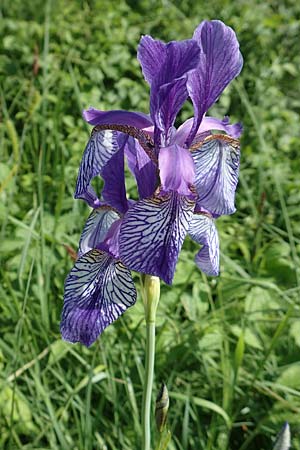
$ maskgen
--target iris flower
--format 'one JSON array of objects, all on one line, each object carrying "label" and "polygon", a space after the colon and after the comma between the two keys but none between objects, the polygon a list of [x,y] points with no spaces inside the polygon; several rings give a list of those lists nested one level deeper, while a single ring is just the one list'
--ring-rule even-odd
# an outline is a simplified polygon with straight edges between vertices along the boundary
[{"label": "iris flower", "polygon": [[[202,271],[211,276],[219,274],[219,241],[214,219],[222,215],[232,214],[235,210],[234,200],[239,168],[239,139],[242,129],[240,124],[230,124],[228,116],[222,120],[206,116],[206,112],[216,101],[227,85],[240,73],[243,63],[236,35],[232,29],[218,20],[202,22],[196,29],[192,39],[165,43],[148,36],[142,36],[138,49],[138,57],[145,79],[150,86],[150,115],[122,110],[102,111],[91,108],[83,112],[84,119],[94,127],[83,156],[78,175],[75,198],[84,199],[93,209],[81,236],[77,260],[66,280],[61,329],[63,338],[71,342],[81,342],[89,347],[101,332],[135,302],[137,296],[130,270],[160,277],[171,285],[180,251],[186,234],[202,246],[195,258],[196,263]],[[124,158],[137,181],[139,201],[127,199],[125,188]],[[193,102],[194,116],[176,129],[174,125],[177,115],[188,98]],[[91,185],[92,178],[100,175],[105,182],[100,199]]]}]

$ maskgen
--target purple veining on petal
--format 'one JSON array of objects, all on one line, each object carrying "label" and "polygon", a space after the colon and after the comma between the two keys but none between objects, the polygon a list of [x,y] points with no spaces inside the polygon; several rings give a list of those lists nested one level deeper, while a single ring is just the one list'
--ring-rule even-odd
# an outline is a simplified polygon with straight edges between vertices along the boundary
[{"label": "purple veining on petal", "polygon": [[113,155],[103,168],[101,172],[101,175],[105,183],[102,192],[102,196],[105,202],[106,202],[121,213],[125,213],[128,209],[128,205],[126,195],[125,179],[124,164],[124,148],[128,140],[128,136],[123,134],[124,133],[119,133],[117,140],[118,140],[118,145],[120,149]]},{"label": "purple veining on petal", "polygon": [[154,141],[157,146],[167,146],[170,141],[169,130],[173,125],[178,112],[187,98],[186,79],[188,72],[196,67],[198,63],[200,50],[197,43],[193,40],[184,40],[186,41],[171,42],[166,45],[166,55],[161,64],[160,69],[152,79],[150,97],[150,114],[155,125]]},{"label": "purple veining on petal", "polygon": [[96,176],[100,174],[103,168],[109,160],[119,149],[117,138],[117,132],[109,130],[103,130],[99,131],[93,131],[84,152],[78,174],[75,194],[75,198],[81,198],[87,200],[90,205],[96,207],[99,205],[97,196],[90,184],[92,179]]},{"label": "purple veining on petal", "polygon": [[235,213],[235,207],[234,203],[236,186],[238,182],[239,164],[240,155],[238,142],[226,136],[217,135],[218,137],[207,140],[197,149],[191,152],[194,162],[196,170],[196,178],[195,185],[198,195],[197,205],[201,206],[216,216]]},{"label": "purple veining on petal", "polygon": [[160,176],[163,192],[176,191],[179,195],[190,196],[192,194],[190,189],[195,181],[195,167],[190,151],[176,144],[167,147],[161,148],[159,155],[159,162]]},{"label": "purple veining on petal", "polygon": [[101,334],[105,328],[118,318],[126,309],[134,304],[136,300],[136,290],[129,270],[109,255],[99,250],[92,250],[76,261],[74,266],[67,278],[65,284],[64,305],[62,313],[61,328],[61,333],[64,340],[74,343],[80,342],[89,347],[97,338]]},{"label": "purple veining on petal", "polygon": [[141,199],[152,196],[157,186],[158,182],[157,166],[149,157],[143,149],[136,140],[129,136],[125,150],[125,155],[126,153],[128,163],[128,167],[135,177],[137,182],[138,189],[139,195]]},{"label": "purple veining on petal", "polygon": [[193,125],[189,136],[186,143],[188,147],[193,140],[205,113],[215,102],[228,84],[239,74],[242,68],[243,62],[242,56],[239,50],[239,44],[233,30],[220,21],[215,20],[211,21],[205,21],[200,24],[194,32],[193,39],[199,44],[201,51],[199,64],[196,70],[193,70],[188,77],[187,87],[194,106],[195,114]]},{"label": "purple veining on petal", "polygon": [[178,113],[188,96],[186,85],[186,78],[182,76],[182,78],[175,80],[160,87],[158,93],[155,97],[151,97],[150,110],[155,111],[155,124],[156,124],[154,137],[155,143],[159,142],[159,146],[168,146],[171,140],[173,124]]},{"label": "purple veining on petal", "polygon": [[194,214],[189,226],[189,234],[195,241],[203,246],[197,254],[195,258],[195,262],[202,271],[208,275],[213,276],[217,276],[219,273],[219,242],[218,233],[214,221],[210,216],[202,214]]},{"label": "purple veining on petal", "polygon": [[83,117],[85,121],[92,125],[100,125],[109,124],[126,125],[136,127],[142,129],[154,126],[153,125],[151,118],[147,115],[141,112],[132,112],[124,110],[119,110],[103,111],[92,108],[83,111]]},{"label": "purple veining on petal", "polygon": [[122,217],[113,223],[109,229],[104,240],[104,241],[99,244],[98,243],[97,249],[103,250],[110,254],[112,256],[117,259],[119,259],[119,241],[120,229],[122,221]]},{"label": "purple veining on petal", "polygon": [[151,85],[153,79],[157,74],[164,63],[166,56],[167,51],[166,48],[166,44],[159,40],[155,40],[150,36],[146,35],[141,38],[138,48],[137,56],[142,68],[142,70],[145,80]]},{"label": "purple veining on petal", "polygon": [[[196,132],[196,135],[194,139],[197,139],[197,135],[205,133],[213,130],[224,131],[228,135],[232,137],[237,139],[241,136],[243,129],[242,124],[238,123],[230,124],[229,116],[226,116],[221,120],[213,117],[205,116]],[[183,123],[178,129],[174,138],[174,142],[178,143],[179,145],[183,146],[189,134],[193,124],[194,119],[190,118]]]},{"label": "purple veining on petal", "polygon": [[120,256],[125,265],[133,270],[152,275],[158,276],[163,279],[166,283],[171,284],[173,278],[178,256],[192,216],[194,208],[194,202],[189,201],[186,197],[178,195],[175,191],[163,197],[155,197],[139,201],[125,214],[121,227],[120,236]]}]

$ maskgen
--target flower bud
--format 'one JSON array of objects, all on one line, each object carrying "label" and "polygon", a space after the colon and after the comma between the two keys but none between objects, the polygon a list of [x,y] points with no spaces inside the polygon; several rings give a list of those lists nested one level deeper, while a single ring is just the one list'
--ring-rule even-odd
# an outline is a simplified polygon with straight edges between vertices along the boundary
[{"label": "flower bud", "polygon": [[157,276],[146,275],[144,281],[144,303],[146,322],[155,322],[156,311],[158,304],[160,296],[160,280]]},{"label": "flower bud", "polygon": [[291,436],[290,431],[289,424],[286,422],[282,428],[278,436],[277,437],[273,450],[287,450],[290,448],[291,444]]},{"label": "flower bud", "polygon": [[169,397],[167,387],[163,382],[157,397],[156,402],[155,415],[157,428],[160,433],[163,431],[166,423],[167,415],[169,407]]}]

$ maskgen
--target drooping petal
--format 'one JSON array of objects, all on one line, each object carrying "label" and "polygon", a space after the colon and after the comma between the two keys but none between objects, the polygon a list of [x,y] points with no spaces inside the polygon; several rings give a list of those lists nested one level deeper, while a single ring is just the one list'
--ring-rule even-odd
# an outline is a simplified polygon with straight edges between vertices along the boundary
[{"label": "drooping petal", "polygon": [[190,152],[186,149],[176,144],[165,148],[161,148],[159,154],[159,162],[160,176],[163,192],[176,191],[178,194],[186,196],[191,196],[191,187],[194,183],[195,179],[195,169],[193,159]]},{"label": "drooping petal", "polygon": [[129,137],[123,133],[119,133],[118,138],[117,137],[119,150],[115,153],[112,156],[104,166],[101,172],[101,175],[105,183],[102,192],[102,197],[106,203],[121,213],[125,213],[128,208],[128,204],[126,194],[124,164],[124,148]]},{"label": "drooping petal", "polygon": [[131,171],[135,177],[137,182],[138,189],[139,195],[141,199],[152,196],[157,186],[158,180],[158,173],[157,163],[150,159],[148,155],[140,145],[136,139],[129,137],[126,147],[125,152],[128,162],[128,166]]},{"label": "drooping petal", "polygon": [[159,72],[160,68],[164,63],[166,56],[166,44],[159,40],[155,40],[150,36],[146,35],[141,38],[138,48],[137,56],[142,68],[142,71],[145,79],[150,85],[154,77]]},{"label": "drooping petal", "polygon": [[194,214],[189,226],[189,234],[195,241],[203,246],[196,256],[195,261],[199,268],[205,273],[210,276],[215,276],[219,274],[219,242],[218,233],[213,219],[207,215],[201,214]]},{"label": "drooping petal", "polygon": [[80,198],[80,199],[84,200],[87,204],[93,208],[97,208],[101,206],[102,206],[102,204],[97,195],[94,189],[91,185],[87,185],[85,190],[79,195],[81,196],[76,197],[76,195],[75,193],[74,198]]},{"label": "drooping petal", "polygon": [[[238,123],[230,124],[229,118],[230,117],[226,116],[221,120],[213,117],[205,116],[202,121],[196,133],[194,140],[197,140],[197,136],[204,133],[214,131],[212,130],[224,131],[228,135],[236,139],[240,137],[242,133],[243,129],[242,124]],[[183,146],[189,134],[193,124],[193,118],[190,118],[183,123],[178,129],[174,138],[174,142],[182,146]]]},{"label": "drooping petal", "polygon": [[163,279],[166,283],[171,284],[174,274],[176,264],[183,241],[188,229],[189,222],[192,216],[194,207],[194,202],[190,201],[185,197],[173,192],[163,197],[158,196],[137,202],[125,215],[121,226],[120,237],[120,256],[125,265],[133,270],[157,276]]},{"label": "drooping petal", "polygon": [[102,124],[103,125],[98,125],[94,128],[94,132],[97,132],[105,130],[113,130],[114,132],[118,132],[118,137],[121,133],[132,137],[138,141],[140,145],[148,155],[150,159],[157,160],[156,155],[154,151],[154,143],[153,138],[154,132],[154,128],[152,125],[150,133],[147,129],[140,129],[136,127],[127,125],[113,124],[108,125]]},{"label": "drooping petal", "polygon": [[[174,41],[167,44],[165,48],[166,54],[162,60],[160,66],[160,70],[156,73],[152,72],[152,80],[150,96],[150,113],[157,130],[154,138],[156,145],[168,146],[169,142],[169,130],[173,125],[177,114],[182,105],[187,98],[186,80],[188,72],[196,67],[199,61],[200,48],[195,40],[187,40],[177,42]],[[156,142],[158,138],[161,142]]]},{"label": "drooping petal", "polygon": [[103,242],[111,226],[120,217],[115,211],[108,207],[100,207],[100,208],[93,210],[88,219],[84,227],[83,231],[81,235],[79,244],[78,257],[80,257],[84,254],[88,252],[92,249],[98,248],[99,244]]},{"label": "drooping petal", "polygon": [[75,265],[66,279],[65,286],[64,304],[61,323],[61,331],[63,339],[72,343],[80,342],[87,346],[91,345],[109,324],[116,320],[126,309],[134,304],[136,300],[136,290],[130,272],[121,262],[117,261],[109,255],[99,250],[92,250],[76,261]]},{"label": "drooping petal", "polygon": [[239,50],[239,44],[233,30],[220,21],[214,20],[212,21],[203,21],[197,28],[194,33],[193,38],[199,45],[201,49],[200,61],[197,69],[191,72],[188,77],[187,88],[193,103],[195,112],[194,122],[189,136],[187,140],[187,146],[191,143],[198,129],[204,114],[215,102],[225,88],[240,72],[242,68],[243,62],[242,56]]},{"label": "drooping petal", "polygon": [[125,197],[124,177],[121,169],[124,148],[129,137],[134,137],[139,143],[150,159],[157,160],[153,150],[153,142],[151,136],[142,130],[129,126],[112,124],[108,126],[104,125],[96,126],[93,130],[83,155],[79,170],[75,193],[75,198],[80,198],[86,200],[89,205],[94,208],[100,207],[101,203],[94,190],[90,184],[93,178],[98,175],[104,176],[107,187],[104,187],[104,198],[112,206],[124,213],[127,208],[127,203]]},{"label": "drooping petal", "polygon": [[109,125],[113,124],[133,126],[142,129],[154,126],[149,116],[141,112],[132,112],[124,110],[120,110],[102,111],[91,107],[88,109],[83,111],[83,117],[85,121],[92,125],[101,125],[105,124]]},{"label": "drooping petal", "polygon": [[[95,207],[99,206],[99,200],[90,184],[92,178],[100,174],[103,168],[109,160],[119,149],[116,132],[111,130],[100,130],[94,129],[91,134],[91,136],[85,149],[79,170],[74,198],[81,198],[87,200],[91,207]],[[92,201],[89,201],[90,196]]]},{"label": "drooping petal", "polygon": [[236,187],[238,182],[239,162],[240,157],[239,146],[239,142],[225,135],[213,135],[207,138],[199,148],[191,152],[194,162],[196,170],[196,176],[195,185],[199,198],[197,204],[207,210],[215,216],[231,214],[235,212],[234,200]]}]

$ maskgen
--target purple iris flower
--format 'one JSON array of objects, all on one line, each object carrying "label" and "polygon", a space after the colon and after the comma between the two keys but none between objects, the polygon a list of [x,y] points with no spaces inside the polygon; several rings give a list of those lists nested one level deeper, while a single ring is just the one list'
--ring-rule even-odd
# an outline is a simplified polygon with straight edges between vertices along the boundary
[{"label": "purple iris flower", "polygon": [[[105,112],[91,108],[82,114],[89,124],[95,125],[83,156],[78,175],[75,197],[84,199],[93,209],[80,239],[78,259],[66,280],[61,329],[64,340],[91,345],[106,326],[118,318],[127,308],[135,303],[136,293],[130,270],[158,276],[171,285],[180,249],[187,234],[202,246],[195,259],[197,266],[208,275],[217,275],[219,271],[219,241],[214,219],[222,215],[232,214],[235,210],[234,200],[239,168],[239,137],[242,131],[241,124],[230,124],[228,116],[222,120],[206,116],[206,112],[216,101],[229,82],[240,73],[243,63],[237,39],[233,30],[217,20],[202,22],[195,31],[192,39],[166,44],[149,36],[142,37],[138,50],[138,56],[144,76],[150,87],[150,115],[119,110]],[[137,182],[139,200],[135,202],[126,197],[124,170],[124,156]],[[173,122],[188,97],[193,102],[194,116],[176,129]],[[99,174],[105,182],[100,199],[91,185],[92,179]]]}]

